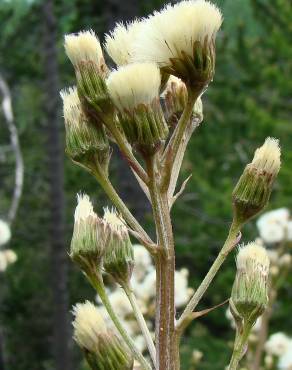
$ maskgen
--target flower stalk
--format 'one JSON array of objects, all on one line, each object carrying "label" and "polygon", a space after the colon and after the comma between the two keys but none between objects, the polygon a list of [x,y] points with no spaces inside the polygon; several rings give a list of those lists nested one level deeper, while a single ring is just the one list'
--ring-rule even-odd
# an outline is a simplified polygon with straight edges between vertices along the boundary
[{"label": "flower stalk", "polygon": [[[77,210],[70,255],[83,271],[98,293],[103,304],[125,343],[144,370],[180,370],[179,344],[183,332],[196,316],[194,311],[224,262],[239,241],[242,226],[264,208],[269,200],[273,183],[280,168],[280,149],[277,139],[268,138],[262,147],[256,151],[253,161],[247,165],[232,194],[233,220],[226,241],[203,280],[191,298],[177,322],[175,320],[175,246],[170,208],[183,191],[187,180],[183,184],[180,191],[174,194],[186,148],[194,130],[202,121],[202,104],[200,98],[213,78],[215,70],[215,39],[222,22],[222,14],[216,6],[205,0],[185,0],[174,5],[170,4],[147,18],[126,25],[118,24],[113,32],[106,36],[105,49],[119,68],[112,71],[107,67],[99,39],[92,30],[65,37],[65,50],[74,67],[77,80],[77,88],[63,93],[66,130],[67,152],[74,162],[87,169],[96,179],[118,211],[107,209],[102,220],[95,213],[87,195]],[[156,237],[154,242],[128,208],[117,192],[109,178],[111,153],[111,142],[115,143],[126,160],[151,204]],[[131,285],[132,274],[135,263],[131,234],[151,253],[156,269],[155,340],[153,341]],[[249,275],[242,271],[237,276],[230,301],[243,317],[243,325],[239,326],[229,370],[235,370],[244,352],[244,348],[255,317],[265,306],[265,292],[257,299],[244,300],[241,280]],[[101,272],[108,274],[116,284],[123,288],[145,339],[153,365],[148,363],[121,323],[107,295]],[[115,351],[115,364],[120,357],[124,362],[126,370],[133,364],[113,337],[107,338],[97,333],[95,339],[105,343],[108,338]],[[246,284],[253,293],[253,287],[266,287],[263,280],[258,284]],[[89,358],[92,368],[96,370],[95,358]],[[248,310],[259,303],[256,312]],[[102,348],[94,342],[92,348]],[[107,363],[103,354],[101,363]],[[174,32],[172,24],[178,25]],[[168,81],[172,87],[167,91]]]},{"label": "flower stalk", "polygon": [[134,357],[140,364],[144,370],[151,370],[151,367],[138,349],[133,341],[121,323],[113,308],[109,299],[108,298],[101,274],[94,273],[87,277],[90,282],[97,292],[102,302],[114,324],[120,334],[124,340],[126,344],[132,353]]},{"label": "flower stalk", "polygon": [[218,271],[230,253],[238,243],[240,239],[240,233],[241,225],[235,222],[234,221],[231,225],[227,238],[221,250],[212,265],[208,272],[193,296],[189,302],[181,316],[177,322],[176,329],[180,336],[181,334],[181,330],[185,325],[186,322],[190,322],[189,318],[197,306],[206,291],[216,275]]},{"label": "flower stalk", "polygon": [[132,307],[134,313],[141,330],[142,333],[145,339],[149,352],[151,358],[155,368],[156,366],[156,351],[154,343],[151,335],[143,315],[140,309],[134,292],[130,284],[122,284],[122,287],[126,294]]}]

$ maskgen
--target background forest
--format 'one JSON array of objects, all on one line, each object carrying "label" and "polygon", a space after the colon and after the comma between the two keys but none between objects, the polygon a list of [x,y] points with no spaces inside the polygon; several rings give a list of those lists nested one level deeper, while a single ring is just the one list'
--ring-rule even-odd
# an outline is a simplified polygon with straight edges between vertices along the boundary
[{"label": "background forest", "polygon": [[[150,12],[165,2],[156,0],[0,0],[0,74],[6,81],[11,91],[13,108],[24,164],[24,188],[18,212],[12,226],[12,238],[9,245],[18,254],[18,261],[0,275],[0,307],[1,347],[0,370],[79,370],[83,367],[79,350],[71,340],[70,310],[72,305],[78,301],[94,297],[94,293],[83,277],[70,261],[67,254],[73,226],[73,214],[78,190],[86,191],[93,199],[97,209],[108,203],[93,179],[64,157],[64,135],[59,90],[74,83],[72,65],[66,60],[63,48],[63,34],[93,27],[100,37],[118,21],[132,19]],[[233,187],[244,166],[252,156],[254,149],[263,143],[265,136],[274,136],[280,139],[283,150],[283,163],[269,207],[292,207],[292,77],[292,9],[290,0],[217,0],[225,18],[222,30],[217,39],[217,56],[215,80],[203,97],[204,121],[191,141],[183,168],[184,177],[193,174],[184,193],[173,210],[177,249],[177,266],[190,269],[190,286],[195,287],[206,272],[225,237],[230,219],[230,198]],[[226,344],[234,334],[225,315],[225,308],[219,308],[192,325],[183,343],[183,370],[190,369],[191,352],[196,348],[205,353],[199,369],[223,370],[232,351]],[[0,110],[0,218],[5,219],[9,210],[14,182],[15,157],[9,149],[10,135]],[[118,178],[120,192],[132,210],[143,223],[151,228],[149,208],[131,175],[118,156],[114,156],[111,176]],[[234,259],[230,257],[200,306],[203,308],[218,304],[228,298],[234,278]],[[272,323],[272,329],[292,335],[292,277],[282,287]],[[244,229],[243,242],[258,236],[254,222]]]}]

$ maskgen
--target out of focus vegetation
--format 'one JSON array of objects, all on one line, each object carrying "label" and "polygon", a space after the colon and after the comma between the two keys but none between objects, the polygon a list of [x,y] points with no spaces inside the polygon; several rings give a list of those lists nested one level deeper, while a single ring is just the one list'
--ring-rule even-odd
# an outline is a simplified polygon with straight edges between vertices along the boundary
[{"label": "out of focus vegetation", "polygon": [[[24,370],[66,370],[81,369],[79,351],[70,341],[67,359],[60,365],[55,363],[62,355],[56,349],[56,340],[67,339],[67,321],[58,322],[56,303],[67,312],[75,301],[93,298],[93,292],[77,269],[72,266],[65,252],[51,246],[56,231],[62,248],[68,247],[72,230],[72,219],[76,193],[81,190],[89,193],[95,200],[96,210],[107,204],[105,198],[89,175],[65,159],[64,168],[64,187],[58,171],[52,176],[54,166],[64,162],[57,149],[52,151],[52,126],[63,135],[60,101],[52,96],[55,86],[64,87],[74,83],[74,74],[70,63],[66,60],[62,45],[64,33],[92,28],[101,36],[117,22],[143,15],[164,4],[159,0],[58,0],[1,0],[0,5],[1,36],[0,41],[0,70],[12,91],[14,113],[25,163],[24,192],[16,221],[12,227],[13,237],[9,245],[17,251],[19,260],[0,277],[1,326],[4,360],[3,369]],[[218,39],[216,77],[203,98],[205,119],[202,125],[194,134],[184,164],[184,176],[194,173],[184,194],[176,204],[173,214],[177,245],[177,265],[188,267],[193,287],[203,277],[224,239],[230,219],[232,188],[246,163],[251,159],[254,149],[263,142],[266,136],[274,136],[280,139],[283,150],[283,165],[271,201],[271,207],[285,206],[292,209],[292,47],[292,9],[290,0],[218,0],[225,17],[223,29]],[[224,369],[231,351],[226,344],[233,334],[225,317],[225,308],[220,308],[192,325],[183,344],[183,369],[188,370],[190,354],[195,347],[205,352],[199,369]],[[138,205],[138,217],[151,227],[149,209],[120,160],[115,158],[112,165],[112,176],[122,179],[119,183],[120,191],[133,209]],[[209,307],[228,298],[234,276],[234,261],[230,258],[209,290],[201,308]],[[280,294],[280,299],[272,325],[278,331],[292,329],[291,305],[292,281],[290,277]],[[5,156],[0,158],[0,216],[5,217],[11,194],[13,161]],[[64,214],[54,219],[52,180],[65,189],[59,193]],[[0,147],[6,145],[10,139],[0,118]],[[244,229],[243,242],[256,236],[255,226],[251,224]],[[65,227],[62,231],[54,222],[63,219]],[[56,337],[56,321],[60,331],[60,338]],[[59,107],[54,118],[52,108]]]}]

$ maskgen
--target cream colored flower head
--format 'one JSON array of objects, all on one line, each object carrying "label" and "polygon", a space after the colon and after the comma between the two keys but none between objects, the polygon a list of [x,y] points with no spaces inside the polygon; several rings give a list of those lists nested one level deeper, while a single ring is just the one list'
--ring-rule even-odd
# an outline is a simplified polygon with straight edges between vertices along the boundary
[{"label": "cream colored flower head", "polygon": [[105,224],[109,225],[112,231],[119,233],[122,232],[126,232],[127,234],[127,228],[125,223],[121,216],[120,216],[114,208],[110,209],[107,207],[105,208],[104,209],[104,214],[103,219],[105,222]]},{"label": "cream colored flower head", "polygon": [[267,276],[269,271],[270,262],[268,254],[266,249],[262,246],[254,242],[251,242],[246,245],[239,248],[239,250],[236,261],[238,271],[239,270],[244,271],[248,274],[250,273],[257,272],[263,275],[263,276]]},{"label": "cream colored flower head", "polygon": [[67,89],[63,89],[60,93],[60,95],[63,101],[63,113],[64,119],[66,124],[71,125],[76,125],[79,123],[82,112],[81,104],[76,87],[71,87]]},{"label": "cream colored flower head", "polygon": [[137,20],[132,22],[125,25],[122,23],[118,23],[114,29],[114,30],[105,36],[105,42],[104,47],[108,54],[117,65],[125,65],[129,63],[132,56],[132,52],[133,46],[138,34],[141,29],[142,22]]},{"label": "cream colored flower head", "polygon": [[252,163],[253,166],[259,170],[266,172],[275,176],[277,175],[280,169],[281,163],[280,156],[281,158],[281,151],[279,143],[279,140],[274,138],[268,137],[263,145],[255,151],[255,154]]},{"label": "cream colored flower head", "polygon": [[65,47],[65,51],[70,60],[75,67],[82,61],[92,61],[99,65],[103,59],[103,55],[101,47],[99,40],[93,30],[87,31],[82,31],[76,34],[71,34],[65,35],[65,41],[64,45]]},{"label": "cream colored flower head", "polygon": [[107,333],[107,328],[105,323],[96,306],[87,300],[85,303],[79,303],[74,306],[72,312],[75,317],[73,322],[74,332],[74,339],[78,344],[81,348],[86,349],[90,352],[96,352],[98,348],[99,338],[101,334]]},{"label": "cream colored flower head", "polygon": [[143,26],[135,42],[133,50],[133,61],[146,62],[156,62],[162,67],[169,65],[171,58],[181,58],[182,52],[192,57],[193,55],[194,43],[197,41],[203,41],[206,37],[210,40],[215,38],[216,34],[220,27],[222,22],[222,15],[219,9],[213,4],[208,1],[202,0],[185,0],[174,5],[170,4],[160,11],[155,13],[143,22]]},{"label": "cream colored flower head", "polygon": [[16,262],[17,260],[17,254],[11,249],[6,249],[8,250],[4,250],[3,252],[6,258],[8,264],[12,264]]},{"label": "cream colored flower head", "polygon": [[178,90],[183,90],[187,95],[187,91],[185,83],[179,78],[175,76],[171,75],[170,76],[167,82],[166,86],[161,95],[162,98],[164,98],[169,94],[171,94]]},{"label": "cream colored flower head", "polygon": [[154,99],[159,97],[159,90],[161,82],[161,78],[159,69],[155,63],[134,63],[121,67],[110,74],[107,80],[107,85],[109,93],[114,103],[119,110],[132,110],[141,104],[147,105],[151,104]]},{"label": "cream colored flower head", "polygon": [[78,204],[77,205],[74,216],[75,222],[80,222],[81,220],[86,221],[87,218],[91,216],[96,218],[96,215],[93,209],[93,206],[88,195],[84,194],[78,194],[77,197]]}]

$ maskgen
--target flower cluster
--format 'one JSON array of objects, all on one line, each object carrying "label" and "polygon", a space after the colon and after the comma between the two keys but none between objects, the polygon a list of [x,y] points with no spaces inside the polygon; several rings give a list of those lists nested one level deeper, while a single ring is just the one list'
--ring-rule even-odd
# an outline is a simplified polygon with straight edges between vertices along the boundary
[{"label": "flower cluster", "polygon": [[[168,4],[160,11],[125,24],[120,23],[106,36],[103,48],[93,30],[65,36],[65,50],[75,70],[76,87],[61,91],[66,133],[66,152],[73,161],[88,170],[96,179],[118,211],[106,208],[103,217],[97,215],[87,194],[78,196],[70,255],[73,261],[77,263],[98,295],[98,308],[89,303],[75,306],[75,339],[84,352],[91,369],[133,370],[133,360],[144,370],[158,369],[169,370],[179,366],[179,348],[180,336],[193,319],[196,308],[224,261],[238,242],[242,226],[249,220],[261,212],[268,203],[274,182],[281,165],[279,140],[269,137],[255,152],[253,160],[245,168],[232,194],[233,219],[226,241],[207,274],[195,292],[188,287],[188,270],[175,270],[175,242],[170,211],[173,204],[184,189],[185,181],[180,191],[175,191],[185,151],[192,134],[204,118],[201,97],[212,80],[215,72],[215,41],[222,22],[222,14],[215,5],[206,0],[184,0],[174,4]],[[269,305],[269,257],[266,248],[253,242],[241,247],[236,260],[237,271],[230,299],[230,309],[235,319],[237,332],[230,370],[235,370],[241,358],[249,334],[256,321]],[[124,203],[111,181],[109,169],[113,142],[117,147],[133,172],[152,207],[156,238],[151,237]],[[104,50],[117,66],[113,70],[105,63]],[[176,321],[176,308],[186,305],[182,313]],[[195,352],[193,360],[194,367],[200,361],[201,355]],[[132,245],[130,234],[143,245]],[[113,326],[125,342],[120,343],[116,336]],[[144,357],[147,347],[150,358]]]}]

